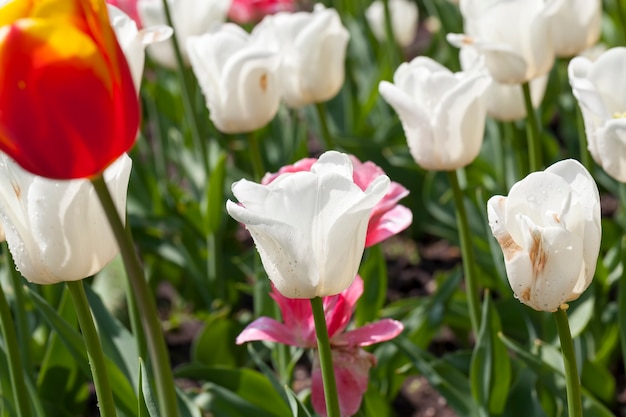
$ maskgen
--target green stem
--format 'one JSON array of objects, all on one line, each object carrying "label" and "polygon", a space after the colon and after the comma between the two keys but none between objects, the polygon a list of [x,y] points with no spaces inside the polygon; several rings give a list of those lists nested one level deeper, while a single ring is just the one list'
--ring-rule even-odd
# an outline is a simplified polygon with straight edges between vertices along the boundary
[{"label": "green stem", "polygon": [[125,229],[102,175],[91,179],[110,224],[118,244],[140,315],[156,380],[156,388],[158,396],[158,401],[162,416],[175,417],[179,415],[172,371],[164,337],[157,313],[156,304],[145,278],[130,232]]},{"label": "green stem", "polygon": [[15,307],[14,311],[18,341],[19,345],[22,346],[22,361],[28,377],[32,379],[32,373],[33,369],[30,357],[30,343],[32,336],[29,327],[24,306],[26,306],[26,299],[24,293],[24,281],[21,275],[16,269],[9,252],[8,245],[5,245],[4,249],[6,256],[6,263],[12,286],[15,299]]},{"label": "green stem", "polygon": [[463,194],[460,187],[458,179],[458,172],[454,171],[448,171],[449,180],[452,187],[455,206],[455,211],[460,241],[467,296],[468,307],[473,334],[477,335],[480,327],[480,304],[478,286],[474,265],[475,263],[470,231],[466,212],[464,202]]},{"label": "green stem", "polygon": [[[618,326],[620,337],[620,342],[622,354],[622,358],[626,358],[626,318],[623,312],[626,311],[626,235],[621,238],[621,246],[622,272],[619,283],[618,300],[618,311],[622,312],[622,314],[618,314]],[[622,363],[626,372],[626,362]]]},{"label": "green stem", "polygon": [[389,5],[389,0],[382,0],[384,11],[384,22],[386,38],[387,44],[389,48],[390,66],[395,69],[399,64],[402,58],[402,52],[399,46],[396,41],[395,36],[393,32],[393,28],[390,8]]},{"label": "green stem", "polygon": [[526,125],[528,141],[528,151],[530,163],[530,172],[540,171],[543,166],[542,159],[541,145],[539,135],[539,127],[538,122],[534,108],[532,104],[529,82],[527,82],[522,84],[523,95],[527,116]]},{"label": "green stem", "polygon": [[324,394],[327,412],[327,417],[341,417],[338,399],[336,384],[329,338],[324,311],[323,302],[321,296],[310,299],[313,313],[317,339],[320,364],[324,388]]},{"label": "green stem", "polygon": [[162,0],[163,7],[167,24],[175,30],[172,33],[171,42],[177,64],[177,74],[181,88],[181,94],[185,115],[187,118],[192,137],[196,147],[199,148],[202,154],[205,171],[209,172],[208,166],[209,160],[209,153],[207,144],[202,139],[199,128],[194,105],[191,96],[191,90],[185,74],[185,65],[183,60],[176,33],[176,29],[174,25],[169,6],[168,0]]},{"label": "green stem", "polygon": [[325,143],[326,150],[330,150],[335,149],[335,145],[328,126],[327,118],[325,109],[322,103],[316,103],[315,105],[317,113],[319,118],[322,134],[323,139]]},{"label": "green stem", "polygon": [[[24,377],[22,357],[20,351],[29,349],[29,344],[20,346],[16,337],[16,333],[14,324],[10,309],[2,286],[0,284],[0,326],[5,345],[6,352],[8,357],[9,378],[13,389],[13,397],[18,417],[29,417],[31,414],[29,406],[31,401],[28,394]],[[7,261],[5,265],[7,269],[13,269],[13,264],[8,249],[8,245],[4,245],[3,251],[5,252]]]},{"label": "green stem", "polygon": [[250,155],[252,162],[255,179],[256,181],[260,181],[266,171],[265,170],[264,165],[261,154],[259,143],[258,135],[254,131],[249,133],[250,151]]},{"label": "green stem", "polygon": [[566,311],[560,307],[555,313],[554,312],[561,345],[565,371],[567,396],[568,410],[569,417],[583,417],[582,404],[581,389],[571,334]]},{"label": "green stem", "polygon": [[85,292],[82,280],[77,281],[71,281],[66,283],[73,301],[85,345],[87,351],[97,397],[100,415],[104,417],[116,417],[116,410],[110,383],[106,370],[106,365],[101,345],[100,339],[96,330],[92,315]]},{"label": "green stem", "polygon": [[580,160],[583,165],[587,170],[591,172],[592,165],[588,148],[587,137],[582,114],[580,107],[576,105],[576,119],[577,129],[579,141],[579,146]]}]

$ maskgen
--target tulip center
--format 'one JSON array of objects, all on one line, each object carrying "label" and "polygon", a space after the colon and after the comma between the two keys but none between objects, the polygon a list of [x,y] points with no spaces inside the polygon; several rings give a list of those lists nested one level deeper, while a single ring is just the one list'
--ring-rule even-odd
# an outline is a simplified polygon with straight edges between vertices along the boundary
[{"label": "tulip center", "polygon": [[626,112],[618,113],[620,112],[616,112],[613,114],[613,118],[616,119],[626,118]]}]

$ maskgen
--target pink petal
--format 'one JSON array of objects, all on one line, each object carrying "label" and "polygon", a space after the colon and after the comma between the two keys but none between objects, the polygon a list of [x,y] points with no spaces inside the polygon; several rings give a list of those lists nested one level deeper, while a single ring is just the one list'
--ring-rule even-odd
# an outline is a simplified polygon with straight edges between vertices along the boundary
[{"label": "pink petal", "polygon": [[[363,395],[367,390],[369,375],[369,369],[375,364],[376,360],[374,356],[361,349],[333,349],[332,353],[341,417],[347,417],[356,414],[359,410]],[[322,376],[318,358],[316,354],[313,366],[312,375],[312,383],[311,400],[313,407],[317,413],[323,416],[327,416]]]},{"label": "pink petal", "polygon": [[286,173],[291,173],[303,171],[310,171],[311,166],[317,161],[317,158],[305,158],[298,161],[292,165],[288,165],[283,167],[276,173],[266,173],[262,179],[260,184],[267,185],[273,181],[279,176]]},{"label": "pink petal", "polygon": [[240,333],[236,339],[236,344],[241,344],[252,341],[269,341],[294,346],[309,347],[307,346],[301,346],[295,338],[294,335],[286,325],[268,317],[260,317],[251,323]]},{"label": "pink petal", "polygon": [[391,319],[383,319],[381,320],[347,332],[334,337],[331,342],[333,346],[345,346],[350,347],[363,346],[367,346],[389,340],[395,337],[401,333],[404,327],[401,322]]},{"label": "pink petal", "polygon": [[353,179],[356,185],[360,187],[362,190],[366,190],[370,183],[376,178],[381,175],[384,175],[385,173],[382,169],[372,162],[368,161],[368,162],[363,163],[357,158],[353,155],[350,155],[350,158],[353,164]]},{"label": "pink petal", "polygon": [[411,224],[413,219],[411,210],[410,210],[404,206],[398,205],[392,209],[383,214],[379,217],[374,218],[370,218],[366,239],[365,246],[369,247],[381,242],[390,237],[399,233],[407,228]]},{"label": "pink petal", "polygon": [[363,281],[361,277],[357,275],[350,286],[345,290],[334,298],[330,297],[325,297],[325,315],[327,323],[328,333],[331,339],[337,334],[341,333],[347,326],[351,318],[355,306],[363,291]]},{"label": "pink petal", "polygon": [[314,322],[310,300],[308,299],[293,299],[285,297],[277,291],[272,284],[272,290],[271,297],[275,300],[279,307],[285,325],[293,337],[297,342],[299,346],[308,347],[317,347]]}]

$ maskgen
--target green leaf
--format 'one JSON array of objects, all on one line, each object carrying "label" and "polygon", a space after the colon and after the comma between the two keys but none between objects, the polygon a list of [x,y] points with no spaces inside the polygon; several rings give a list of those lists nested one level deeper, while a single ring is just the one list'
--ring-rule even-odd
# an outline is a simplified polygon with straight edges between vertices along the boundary
[{"label": "green leaf", "polygon": [[[197,364],[181,366],[175,372],[176,376],[211,382],[211,387],[215,390],[217,386],[221,388],[216,391],[223,401],[233,401],[238,405],[246,404],[244,408],[253,407],[262,411],[267,415],[278,417],[291,417],[291,411],[286,401],[275,389],[271,382],[258,372],[247,368],[235,369],[228,369],[220,367],[209,367]],[[233,395],[226,395],[221,389],[226,389]],[[257,416],[259,414],[248,414]]]},{"label": "green leaf", "polygon": [[461,416],[468,417],[477,417],[479,414],[479,409],[471,395],[470,383],[466,376],[453,366],[442,360],[438,360],[429,353],[414,345],[405,336],[401,335],[391,341],[403,351],[413,365],[429,382],[447,401],[450,406]]},{"label": "green leaf", "polygon": [[501,415],[506,404],[511,378],[511,368],[508,353],[502,341],[498,339],[498,334],[501,330],[501,323],[497,312],[493,306],[494,305],[488,292],[483,302],[483,307],[481,325],[472,357],[470,375],[472,395],[479,404],[492,415]]},{"label": "green leaf", "polygon": [[[69,366],[68,363],[76,363],[82,373],[85,377],[90,378],[91,374],[83,340],[78,331],[56,311],[40,296],[34,292],[29,290],[27,294],[41,313],[41,316],[56,333],[65,346],[71,357],[60,367],[60,372],[66,373],[63,369]],[[106,368],[109,374],[110,382],[116,402],[116,406],[130,416],[135,415],[136,410],[137,398],[130,382],[118,368],[116,364],[109,358],[105,357]],[[64,309],[71,307],[63,304]]]},{"label": "green leaf", "polygon": [[211,172],[205,194],[205,200],[203,201],[202,208],[204,213],[205,231],[206,234],[211,234],[216,232],[222,220],[224,208],[224,184],[226,172],[226,153],[221,152],[218,157],[215,166]]},{"label": "green leaf", "polygon": [[229,318],[218,315],[212,315],[206,322],[202,331],[193,342],[191,355],[193,361],[206,366],[226,366],[235,367],[243,363],[245,355],[245,347],[235,345],[235,340],[238,334],[243,330],[243,326],[239,323]]},{"label": "green leaf", "polygon": [[361,297],[358,301],[355,313],[355,318],[357,326],[362,326],[377,319],[384,304],[386,298],[388,277],[385,258],[380,245],[375,245],[367,250],[367,254],[360,269],[360,274],[364,282],[364,291]]}]

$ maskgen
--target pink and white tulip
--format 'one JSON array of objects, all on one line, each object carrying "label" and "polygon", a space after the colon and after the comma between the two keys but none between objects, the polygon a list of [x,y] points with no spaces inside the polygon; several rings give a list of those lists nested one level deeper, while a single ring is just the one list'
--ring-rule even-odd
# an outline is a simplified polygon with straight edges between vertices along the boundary
[{"label": "pink and white tulip", "polygon": [[[342,417],[354,415],[358,410],[367,387],[369,369],[376,364],[376,358],[361,348],[389,340],[400,334],[403,329],[402,323],[392,319],[384,319],[353,330],[346,331],[357,301],[363,293],[363,280],[357,275],[352,284],[340,294],[324,297],[323,302],[333,358],[334,368],[338,392],[341,392],[339,403]],[[237,345],[252,341],[267,341],[305,348],[315,349],[317,345],[313,314],[309,300],[285,298],[273,287],[271,295],[280,308],[283,323],[268,317],[261,317],[249,324],[236,339]],[[313,363],[311,400],[314,408],[319,414],[326,416],[326,410],[321,373],[317,356]]]},{"label": "pink and white tulip", "polygon": [[233,21],[242,24],[256,22],[260,20],[267,15],[271,15],[280,12],[293,12],[295,9],[295,0],[233,0],[228,13],[228,17]]},{"label": "pink and white tulip", "polygon": [[[392,181],[388,192],[383,198],[373,209],[371,213],[367,231],[365,247],[369,247],[379,243],[409,227],[412,222],[412,211],[406,207],[398,204],[399,201],[410,193],[405,187],[398,183]],[[353,182],[364,191],[378,177],[386,173],[372,161],[362,162],[354,156],[350,155],[353,166]],[[304,171],[309,171],[311,167],[317,160],[316,158],[304,158],[291,165],[284,166],[278,172],[266,174],[262,180],[262,184],[268,184],[283,174]]]}]

